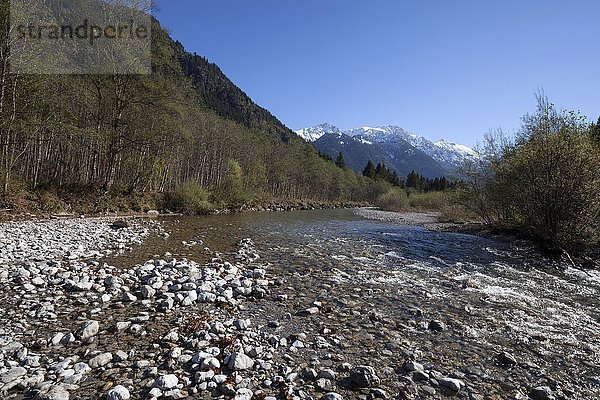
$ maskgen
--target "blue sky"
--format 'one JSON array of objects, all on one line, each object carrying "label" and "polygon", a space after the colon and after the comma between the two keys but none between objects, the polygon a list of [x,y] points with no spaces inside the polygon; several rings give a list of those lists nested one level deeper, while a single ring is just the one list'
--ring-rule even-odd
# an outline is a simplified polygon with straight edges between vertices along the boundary
[{"label": "blue sky", "polygon": [[559,108],[578,110],[595,120],[600,114],[600,29],[600,1],[512,0],[494,1],[432,0],[159,0],[158,19],[188,50],[203,55],[220,66],[224,73],[256,102],[270,111],[293,130],[326,122],[345,128],[393,124],[435,140],[442,137],[473,146],[489,129],[500,127],[511,132],[519,127],[521,116],[535,108],[534,92],[542,88]]}]

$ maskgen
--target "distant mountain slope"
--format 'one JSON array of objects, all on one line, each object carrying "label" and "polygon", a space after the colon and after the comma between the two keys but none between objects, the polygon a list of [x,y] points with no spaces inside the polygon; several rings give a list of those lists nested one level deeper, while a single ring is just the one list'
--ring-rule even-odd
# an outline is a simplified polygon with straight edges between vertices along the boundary
[{"label": "distant mountain slope", "polygon": [[433,178],[446,175],[446,171],[440,164],[425,153],[403,140],[398,140],[388,143],[380,143],[371,140],[366,136],[356,135],[352,136],[329,124],[325,124],[300,131],[301,136],[307,138],[314,138],[313,142],[316,148],[322,153],[329,155],[334,158],[341,152],[344,157],[347,166],[359,173],[361,173],[369,160],[379,163],[383,163],[403,177],[414,170],[427,177]]},{"label": "distant mountain slope", "polygon": [[[299,136],[310,142],[314,143],[319,150],[332,156],[336,149],[333,145],[333,138],[328,136],[332,133],[340,133],[347,137],[344,141],[346,146],[340,146],[338,150],[342,152],[347,159],[363,161],[365,154],[369,154],[374,162],[385,162],[389,167],[397,169],[398,174],[404,175],[405,170],[414,170],[428,177],[447,175],[466,160],[478,158],[477,152],[466,146],[445,140],[434,142],[396,126],[364,127],[350,129],[344,131],[330,124],[322,124],[317,126],[296,131]],[[357,144],[349,145],[351,139]],[[363,154],[353,154],[354,150]],[[356,171],[356,166],[349,163]],[[320,140],[325,136],[326,140]]]},{"label": "distant mountain slope", "polygon": [[216,64],[209,62],[206,58],[196,54],[187,52],[179,41],[173,41],[174,55],[183,72],[190,77],[201,98],[206,105],[222,117],[245,125],[252,128],[267,130],[273,133],[277,133],[283,141],[288,141],[293,132],[267,110],[254,103],[252,99],[226,76]]}]

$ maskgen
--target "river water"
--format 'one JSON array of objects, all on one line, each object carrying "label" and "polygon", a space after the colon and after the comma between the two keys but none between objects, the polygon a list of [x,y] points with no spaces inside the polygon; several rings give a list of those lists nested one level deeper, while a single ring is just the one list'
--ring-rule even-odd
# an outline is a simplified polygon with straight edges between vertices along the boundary
[{"label": "river water", "polygon": [[[534,386],[549,386],[559,398],[600,399],[600,273],[588,274],[547,259],[530,248],[476,236],[438,231],[362,218],[350,210],[321,210],[284,213],[250,213],[195,217],[176,217],[163,219],[170,238],[153,238],[143,246],[144,250],[120,258],[121,262],[139,261],[166,252],[202,261],[208,256],[205,247],[227,254],[242,238],[252,238],[263,262],[268,263],[270,276],[281,281],[275,292],[290,298],[285,304],[263,302],[250,307],[248,315],[264,321],[289,318],[286,330],[316,335],[325,327],[338,334],[341,346],[336,351],[345,360],[379,366],[390,373],[388,384],[395,391],[418,395],[421,386],[401,380],[401,367],[406,360],[417,359],[430,369],[465,380],[471,397],[479,395],[491,398],[521,398]],[[327,312],[307,319],[294,317],[295,312],[311,305],[315,301],[323,303]],[[518,364],[510,368],[498,364],[496,355],[505,350],[515,357]],[[432,320],[441,322],[445,329],[439,333],[428,329]],[[188,245],[192,240],[203,244]]]}]

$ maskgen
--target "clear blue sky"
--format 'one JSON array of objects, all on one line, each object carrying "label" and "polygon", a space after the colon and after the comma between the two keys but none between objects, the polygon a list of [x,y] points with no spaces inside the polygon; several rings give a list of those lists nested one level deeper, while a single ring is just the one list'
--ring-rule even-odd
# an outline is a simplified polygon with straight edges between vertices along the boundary
[{"label": "clear blue sky", "polygon": [[553,0],[472,0],[177,0],[159,0],[158,19],[188,50],[203,55],[216,64],[256,102],[270,111],[293,130],[327,121],[342,128],[370,125],[394,124],[432,139],[445,138],[473,146],[489,128],[501,127],[509,131],[518,129],[522,115],[535,108],[534,92],[541,88],[561,108],[578,110],[595,120],[600,114],[600,0],[561,1]]}]

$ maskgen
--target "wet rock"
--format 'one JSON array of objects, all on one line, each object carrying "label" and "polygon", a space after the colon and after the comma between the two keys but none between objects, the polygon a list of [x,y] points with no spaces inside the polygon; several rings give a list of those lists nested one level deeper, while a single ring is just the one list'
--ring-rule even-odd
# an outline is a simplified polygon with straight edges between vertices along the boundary
[{"label": "wet rock", "polygon": [[380,378],[376,374],[374,368],[370,366],[355,366],[350,372],[350,380],[356,385],[360,387],[369,387],[376,386],[380,384]]},{"label": "wet rock", "polygon": [[129,224],[124,220],[116,220],[118,221],[114,221],[111,225],[112,228],[117,229],[124,229],[129,227]]}]

